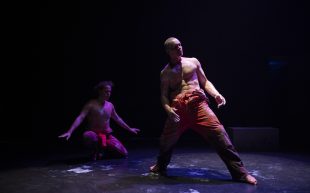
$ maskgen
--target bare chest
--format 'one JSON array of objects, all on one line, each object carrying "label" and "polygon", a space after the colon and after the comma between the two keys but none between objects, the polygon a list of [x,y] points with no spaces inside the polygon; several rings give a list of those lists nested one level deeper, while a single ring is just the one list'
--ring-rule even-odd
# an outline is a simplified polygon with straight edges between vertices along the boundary
[{"label": "bare chest", "polygon": [[112,110],[112,106],[108,103],[103,104],[105,105],[94,105],[92,109],[90,115],[91,113],[91,116],[98,118],[105,119],[103,120],[108,120],[111,116]]},{"label": "bare chest", "polygon": [[173,87],[176,85],[182,84],[182,82],[186,82],[190,81],[195,77],[197,68],[193,63],[187,62],[182,62],[182,64],[174,67],[175,68],[170,69],[169,74],[169,82],[172,87]]}]

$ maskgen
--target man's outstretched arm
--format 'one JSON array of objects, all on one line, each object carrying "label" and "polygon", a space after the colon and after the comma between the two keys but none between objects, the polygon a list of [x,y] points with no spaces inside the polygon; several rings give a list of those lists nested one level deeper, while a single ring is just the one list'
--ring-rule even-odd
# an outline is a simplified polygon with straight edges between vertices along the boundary
[{"label": "man's outstretched arm", "polygon": [[221,106],[226,104],[226,100],[225,99],[217,90],[214,86],[207,78],[201,66],[200,62],[196,59],[194,59],[196,64],[197,64],[197,74],[199,82],[203,87],[207,93],[214,97],[218,105],[218,109]]},{"label": "man's outstretched arm", "polygon": [[137,134],[140,130],[136,128],[132,128],[125,123],[121,117],[117,114],[115,109],[113,105],[112,113],[111,116],[114,121],[123,128],[135,134]]},{"label": "man's outstretched arm", "polygon": [[59,136],[59,138],[66,138],[66,140],[70,140],[68,139],[72,136],[71,135],[74,131],[83,121],[87,115],[89,111],[89,105],[87,105],[89,104],[85,105],[81,112],[76,118],[74,122],[72,124],[69,130],[65,133]]}]

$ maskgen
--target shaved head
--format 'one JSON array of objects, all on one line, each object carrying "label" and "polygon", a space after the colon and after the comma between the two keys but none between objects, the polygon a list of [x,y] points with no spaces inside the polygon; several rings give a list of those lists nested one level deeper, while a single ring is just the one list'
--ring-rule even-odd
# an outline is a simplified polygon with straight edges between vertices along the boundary
[{"label": "shaved head", "polygon": [[164,43],[165,50],[167,51],[173,48],[174,48],[175,44],[180,41],[176,38],[174,37],[169,37]]}]

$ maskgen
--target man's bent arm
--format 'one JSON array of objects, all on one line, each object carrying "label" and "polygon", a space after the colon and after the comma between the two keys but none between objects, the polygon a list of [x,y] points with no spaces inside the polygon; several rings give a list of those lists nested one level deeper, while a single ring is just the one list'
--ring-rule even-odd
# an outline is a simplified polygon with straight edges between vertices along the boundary
[{"label": "man's bent arm", "polygon": [[131,127],[128,126],[123,120],[116,112],[114,106],[113,107],[111,116],[116,123],[123,128],[127,130],[131,131]]},{"label": "man's bent arm", "polygon": [[195,59],[195,61],[197,65],[197,74],[199,82],[203,87],[207,93],[211,95],[211,96],[215,98],[216,96],[220,95],[220,94],[211,82],[207,79],[205,74],[201,66],[201,65],[197,59]]},{"label": "man's bent arm", "polygon": [[168,97],[169,84],[168,81],[162,71],[161,76],[161,102],[164,109],[167,113],[171,112],[172,108],[171,110],[170,103]]},{"label": "man's bent arm", "polygon": [[71,126],[67,133],[68,133],[72,134],[75,129],[81,124],[88,113],[89,111],[88,105],[86,105],[83,109],[81,113],[79,115],[75,120]]}]

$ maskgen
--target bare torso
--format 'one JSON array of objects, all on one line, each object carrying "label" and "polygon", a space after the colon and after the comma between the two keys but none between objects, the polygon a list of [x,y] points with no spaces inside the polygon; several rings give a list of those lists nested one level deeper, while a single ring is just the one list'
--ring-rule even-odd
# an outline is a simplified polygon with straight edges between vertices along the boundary
[{"label": "bare torso", "polygon": [[92,100],[88,103],[89,111],[87,116],[88,120],[89,126],[91,130],[99,130],[103,132],[108,133],[112,132],[112,130],[110,127],[110,120],[113,109],[113,104],[107,101],[106,101],[102,104],[100,103],[96,100]]},{"label": "bare torso", "polygon": [[180,64],[178,64],[172,67],[168,64],[163,70],[162,73],[162,78],[166,79],[168,84],[169,84],[170,95],[170,99],[172,99],[179,94],[190,90],[195,90],[200,89],[199,82],[197,76],[197,69],[198,67],[196,63],[195,64],[195,59],[182,57]]}]

